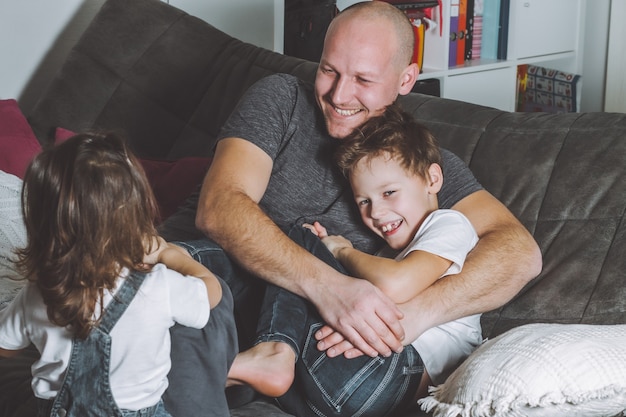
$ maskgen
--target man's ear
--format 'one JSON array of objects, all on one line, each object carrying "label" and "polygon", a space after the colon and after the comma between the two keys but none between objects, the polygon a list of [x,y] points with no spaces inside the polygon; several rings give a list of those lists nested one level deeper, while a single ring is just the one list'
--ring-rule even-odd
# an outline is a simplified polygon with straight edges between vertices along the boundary
[{"label": "man's ear", "polygon": [[441,189],[443,185],[443,175],[442,170],[440,165],[436,163],[432,163],[428,169],[429,179],[428,185],[430,193],[434,194],[438,193]]},{"label": "man's ear", "polygon": [[399,90],[399,95],[405,95],[411,92],[414,85],[417,80],[419,73],[419,68],[416,63],[412,63],[405,68],[401,76],[401,82]]}]

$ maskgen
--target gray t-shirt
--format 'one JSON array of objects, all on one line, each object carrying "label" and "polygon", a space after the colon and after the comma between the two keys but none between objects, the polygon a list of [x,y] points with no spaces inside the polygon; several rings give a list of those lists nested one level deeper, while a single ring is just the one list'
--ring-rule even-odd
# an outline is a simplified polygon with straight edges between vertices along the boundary
[{"label": "gray t-shirt", "polygon": [[[261,208],[282,228],[305,222],[320,221],[331,234],[341,234],[350,240],[357,248],[372,253],[380,246],[381,241],[363,225],[347,181],[335,166],[332,156],[339,141],[328,135],[322,116],[315,101],[312,86],[291,75],[275,74],[259,81],[248,90],[237,106],[220,132],[218,140],[228,137],[237,137],[250,141],[267,153],[274,161],[272,174],[265,194],[260,203]],[[442,150],[444,177],[444,185],[438,196],[440,208],[449,208],[466,196],[482,188],[469,169],[457,156],[446,150]]]}]

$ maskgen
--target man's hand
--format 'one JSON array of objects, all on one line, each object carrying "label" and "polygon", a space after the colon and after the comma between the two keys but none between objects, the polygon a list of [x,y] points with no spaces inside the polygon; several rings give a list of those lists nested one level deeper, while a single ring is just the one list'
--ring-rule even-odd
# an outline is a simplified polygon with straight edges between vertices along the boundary
[{"label": "man's hand", "polygon": [[316,221],[313,225],[305,223],[303,226],[318,236],[335,258],[337,258],[340,250],[344,248],[353,248],[352,244],[349,240],[342,236],[338,235],[328,235],[326,228]]},{"label": "man's hand", "polygon": [[[374,286],[364,280],[346,277],[343,286],[334,283],[330,293],[323,295],[321,304],[314,301],[321,315],[332,327],[325,326],[321,331],[319,350],[327,350],[327,354],[331,357],[343,354],[348,358],[360,356],[364,354],[374,357],[378,355],[389,356],[393,351],[398,352],[402,350],[402,341],[404,337],[404,331],[398,320],[404,316],[393,302]],[[326,228],[316,221],[312,224],[304,224],[303,226],[319,237],[335,258],[342,248],[353,247],[349,240],[339,235],[333,235],[329,236]],[[324,335],[332,337],[327,339]],[[331,301],[334,297],[337,301]]]},{"label": "man's hand", "polygon": [[[404,330],[399,320],[404,316],[392,301],[368,281],[347,277],[340,282],[334,282],[332,287],[326,288],[313,300],[325,322],[342,335],[346,342],[330,346],[335,339],[322,340],[335,350],[330,352],[332,356],[336,356],[350,349],[357,349],[363,354],[373,357],[379,355],[387,356],[403,350]],[[320,304],[316,300],[323,300]]]}]

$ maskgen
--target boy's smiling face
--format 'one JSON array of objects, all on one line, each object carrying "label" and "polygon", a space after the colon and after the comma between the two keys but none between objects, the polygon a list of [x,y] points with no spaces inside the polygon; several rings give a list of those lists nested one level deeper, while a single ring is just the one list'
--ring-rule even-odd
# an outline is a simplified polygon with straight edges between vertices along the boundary
[{"label": "boy's smiling face", "polygon": [[384,239],[391,248],[398,250],[405,248],[412,240],[423,221],[430,213],[438,208],[437,193],[441,187],[443,179],[440,166],[436,164],[432,164],[429,169],[430,178],[426,179],[407,170],[395,159],[390,158],[388,154],[363,159],[358,162],[355,169],[350,176],[350,180],[355,200],[358,206],[364,224]]}]

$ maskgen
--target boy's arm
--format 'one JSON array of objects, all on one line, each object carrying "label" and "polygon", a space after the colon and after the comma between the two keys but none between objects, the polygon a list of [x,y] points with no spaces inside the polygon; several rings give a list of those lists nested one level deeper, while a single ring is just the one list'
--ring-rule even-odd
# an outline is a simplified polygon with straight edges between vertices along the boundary
[{"label": "boy's arm", "polygon": [[[396,303],[400,304],[409,301],[435,282],[451,265],[452,261],[428,252],[417,250],[413,251],[401,260],[390,259],[367,254],[351,247],[345,246],[333,252],[338,260],[354,275],[369,281],[380,289]],[[329,236],[321,240],[325,243],[335,236]]]},{"label": "boy's arm", "polygon": [[414,250],[400,260],[391,259],[368,254],[353,248],[349,240],[341,236],[333,235],[329,236],[325,227],[318,222],[311,224],[305,224],[304,226],[318,236],[333,255],[353,275],[365,279],[372,283],[397,304],[405,303],[416,296],[442,276],[452,264],[451,260],[426,251]]}]

